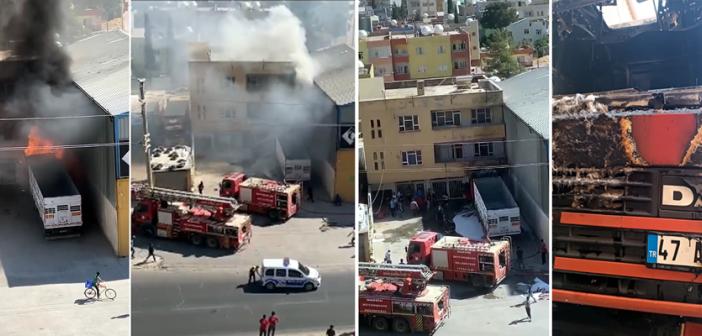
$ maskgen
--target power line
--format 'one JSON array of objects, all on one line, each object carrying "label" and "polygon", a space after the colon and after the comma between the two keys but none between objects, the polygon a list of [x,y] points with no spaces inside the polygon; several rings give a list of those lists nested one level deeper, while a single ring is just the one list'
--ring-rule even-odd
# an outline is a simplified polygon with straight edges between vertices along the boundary
[{"label": "power line", "polygon": [[0,121],[17,121],[38,120],[45,120],[68,119],[73,119],[92,118],[101,117],[99,118],[108,117],[114,117],[111,115],[89,115],[85,116],[65,116],[43,117],[29,117],[7,118],[0,118]]}]

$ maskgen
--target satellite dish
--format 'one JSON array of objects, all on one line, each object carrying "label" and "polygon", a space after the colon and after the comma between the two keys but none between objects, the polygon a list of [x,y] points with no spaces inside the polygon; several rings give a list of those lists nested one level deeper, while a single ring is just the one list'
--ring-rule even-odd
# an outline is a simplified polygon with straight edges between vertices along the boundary
[{"label": "satellite dish", "polygon": [[368,32],[364,30],[359,30],[359,38],[364,39],[368,37]]},{"label": "satellite dish", "polygon": [[433,29],[435,34],[440,34],[444,32],[444,29],[442,25],[438,24],[436,25],[435,25]]},{"label": "satellite dish", "polygon": [[397,26],[398,23],[397,20],[393,19],[392,21],[391,19],[391,25],[393,26]]},{"label": "satellite dish", "polygon": [[453,13],[449,13],[447,17],[449,21],[453,21],[455,19],[455,15]]}]

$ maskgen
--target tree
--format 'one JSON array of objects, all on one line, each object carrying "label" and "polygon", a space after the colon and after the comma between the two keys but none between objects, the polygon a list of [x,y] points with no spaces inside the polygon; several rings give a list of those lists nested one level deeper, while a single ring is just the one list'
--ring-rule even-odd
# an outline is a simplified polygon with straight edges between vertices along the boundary
[{"label": "tree", "polygon": [[521,66],[512,56],[512,47],[510,44],[510,36],[505,30],[498,30],[490,36],[490,39],[488,45],[490,56],[486,69],[490,73],[496,75],[501,78],[506,78],[511,77],[523,71]]},{"label": "tree", "polygon": [[400,7],[396,6],[398,5],[394,3],[392,5],[391,17],[394,19],[399,20],[400,16]]},{"label": "tree", "polygon": [[453,2],[452,0],[447,0],[448,13],[450,13],[448,14],[454,13],[454,9]]},{"label": "tree", "polygon": [[544,36],[534,42],[534,48],[537,54],[538,58],[542,57],[548,54],[549,52],[549,41],[547,36]]},{"label": "tree", "polygon": [[404,20],[407,19],[408,15],[408,9],[407,0],[403,0],[401,1],[400,12],[400,18]]},{"label": "tree", "polygon": [[480,19],[480,23],[484,28],[491,29],[501,29],[506,27],[513,22],[517,21],[518,16],[514,8],[507,2],[497,2],[488,4]]}]

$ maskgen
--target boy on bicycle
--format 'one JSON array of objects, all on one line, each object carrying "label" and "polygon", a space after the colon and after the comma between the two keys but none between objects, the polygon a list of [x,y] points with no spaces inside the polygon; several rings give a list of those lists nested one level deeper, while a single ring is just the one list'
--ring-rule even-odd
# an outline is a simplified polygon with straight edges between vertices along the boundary
[{"label": "boy on bicycle", "polygon": [[103,281],[100,276],[100,272],[96,272],[96,274],[93,281],[93,286],[95,289],[97,294],[97,298],[99,301],[100,297],[100,293],[99,284],[100,286],[103,282]]}]

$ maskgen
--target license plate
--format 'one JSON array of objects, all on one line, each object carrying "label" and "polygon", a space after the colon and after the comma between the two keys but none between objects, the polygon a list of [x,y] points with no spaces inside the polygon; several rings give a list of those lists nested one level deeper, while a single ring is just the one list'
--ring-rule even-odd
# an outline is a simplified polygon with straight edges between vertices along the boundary
[{"label": "license plate", "polygon": [[676,266],[690,268],[702,268],[702,238],[698,237],[689,237],[661,235],[649,233],[647,247],[647,263],[653,265],[661,265]]}]

